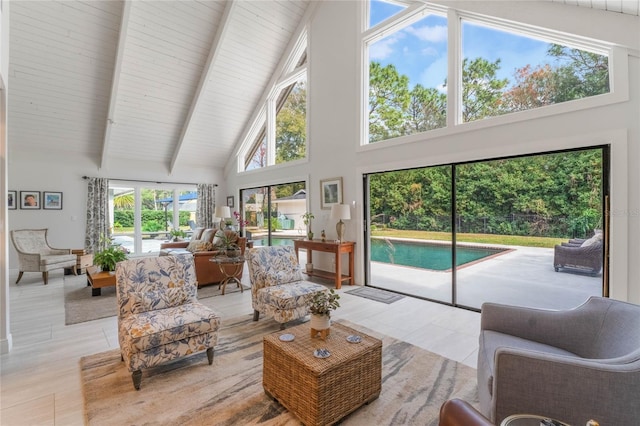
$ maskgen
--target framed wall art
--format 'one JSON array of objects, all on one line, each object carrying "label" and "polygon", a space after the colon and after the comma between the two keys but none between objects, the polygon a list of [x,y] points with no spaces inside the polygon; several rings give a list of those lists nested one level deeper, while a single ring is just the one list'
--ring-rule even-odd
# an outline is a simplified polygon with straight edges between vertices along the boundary
[{"label": "framed wall art", "polygon": [[235,207],[234,206],[234,196],[227,196],[227,206],[231,208]]},{"label": "framed wall art", "polygon": [[9,192],[8,190],[7,201],[7,205],[8,209],[17,209],[17,191],[10,190]]},{"label": "framed wall art", "polygon": [[20,191],[20,198],[19,200],[21,209],[29,210],[34,209],[40,209],[40,191]]},{"label": "framed wall art", "polygon": [[320,181],[321,205],[321,209],[330,209],[332,205],[341,204],[343,199],[342,194],[342,180],[341,176],[336,178],[325,179]]},{"label": "framed wall art", "polygon": [[45,191],[43,194],[43,209],[56,210],[62,210],[62,199],[63,195],[62,192],[52,192]]}]

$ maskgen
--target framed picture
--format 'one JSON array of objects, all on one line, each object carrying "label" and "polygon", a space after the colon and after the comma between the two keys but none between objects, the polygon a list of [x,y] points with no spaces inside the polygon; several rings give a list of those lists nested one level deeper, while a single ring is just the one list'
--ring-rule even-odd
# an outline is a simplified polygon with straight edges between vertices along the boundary
[{"label": "framed picture", "polygon": [[343,199],[342,194],[342,180],[341,176],[336,178],[325,179],[320,181],[321,205],[321,209],[330,209],[332,205],[337,204],[341,204]]},{"label": "framed picture", "polygon": [[63,196],[62,192],[51,192],[43,191],[43,209],[62,210],[62,196]]},{"label": "framed picture", "polygon": [[19,199],[21,209],[40,209],[40,191],[20,191],[20,201]]},{"label": "framed picture", "polygon": [[231,208],[235,207],[234,206],[234,196],[227,196],[227,206]]},{"label": "framed picture", "polygon": [[7,205],[8,209],[16,209],[17,207],[17,191],[10,191],[12,190],[8,191],[7,200]]}]

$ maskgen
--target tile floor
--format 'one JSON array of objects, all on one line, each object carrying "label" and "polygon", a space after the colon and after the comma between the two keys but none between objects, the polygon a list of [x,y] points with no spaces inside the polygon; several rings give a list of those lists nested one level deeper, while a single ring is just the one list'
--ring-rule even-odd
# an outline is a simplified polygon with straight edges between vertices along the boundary
[{"label": "tile floor", "polygon": [[[43,285],[39,274],[25,274],[19,286],[14,285],[17,273],[10,275],[10,315],[13,350],[0,358],[0,423],[4,426],[47,425],[83,425],[85,421],[80,377],[79,360],[83,356],[117,348],[117,327],[115,316],[68,326],[64,325],[64,295],[62,274],[53,274],[48,285]],[[350,289],[348,285],[339,290],[341,306],[331,318],[342,318],[415,345],[476,368],[480,314],[407,297],[388,305],[345,293]],[[224,318],[251,313],[251,293],[246,291],[213,298],[213,306]],[[84,276],[67,276],[63,279],[85,280]],[[246,273],[243,281],[248,282]]]}]

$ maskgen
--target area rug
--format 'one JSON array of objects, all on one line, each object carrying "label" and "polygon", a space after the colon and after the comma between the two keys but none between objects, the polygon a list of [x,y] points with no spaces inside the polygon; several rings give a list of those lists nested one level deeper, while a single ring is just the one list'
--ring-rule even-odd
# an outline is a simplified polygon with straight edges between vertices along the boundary
[{"label": "area rug", "polygon": [[388,304],[392,303],[405,297],[402,295],[387,291],[370,287],[362,286],[351,290],[346,291],[346,293],[366,298],[372,300]]},{"label": "area rug", "polygon": [[[76,277],[74,276],[65,276],[64,287],[65,325],[69,325],[83,322],[117,315],[117,307],[115,286],[111,287],[101,288],[101,296],[92,296],[91,287],[87,286],[86,275]],[[221,290],[218,289],[218,285],[208,285],[198,289],[198,298],[202,299],[221,295]],[[241,290],[235,285],[228,285],[224,293],[226,294]],[[244,286],[245,291],[248,287]]]},{"label": "area rug", "polygon": [[[262,385],[262,340],[265,333],[278,332],[279,324],[269,319],[254,322],[249,315],[223,321],[215,352],[213,365],[209,366],[205,354],[199,354],[153,369],[143,370],[141,390],[134,390],[130,374],[121,360],[117,349],[85,357],[80,360],[85,408],[86,424],[94,425],[300,425],[299,421],[280,404],[265,394]],[[398,424],[437,425],[439,409],[444,401],[455,396],[477,404],[476,371],[471,368],[401,341],[373,332],[353,323],[340,321],[346,325],[383,340],[382,377],[382,390],[379,398],[343,419],[342,425]]]}]

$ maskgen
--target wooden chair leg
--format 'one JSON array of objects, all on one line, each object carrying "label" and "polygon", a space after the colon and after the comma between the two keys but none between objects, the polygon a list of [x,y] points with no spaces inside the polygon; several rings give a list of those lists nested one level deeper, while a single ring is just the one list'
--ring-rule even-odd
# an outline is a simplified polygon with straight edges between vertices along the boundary
[{"label": "wooden chair leg", "polygon": [[46,272],[42,272],[43,280],[44,280],[44,284],[47,285],[48,283],[48,271],[44,271]]},{"label": "wooden chair leg", "polygon": [[260,312],[256,310],[254,310],[253,319],[253,321],[258,321]]},{"label": "wooden chair leg", "polygon": [[141,370],[137,370],[132,372],[132,378],[134,386],[134,387],[136,390],[140,390],[141,380],[142,374]]},{"label": "wooden chair leg", "polygon": [[207,348],[207,352],[206,350],[209,365],[211,365],[213,361],[214,353],[214,352],[213,348]]},{"label": "wooden chair leg", "polygon": [[19,271],[19,273],[18,277],[16,281],[16,284],[18,284],[18,283],[21,279],[23,275],[24,271]]}]

